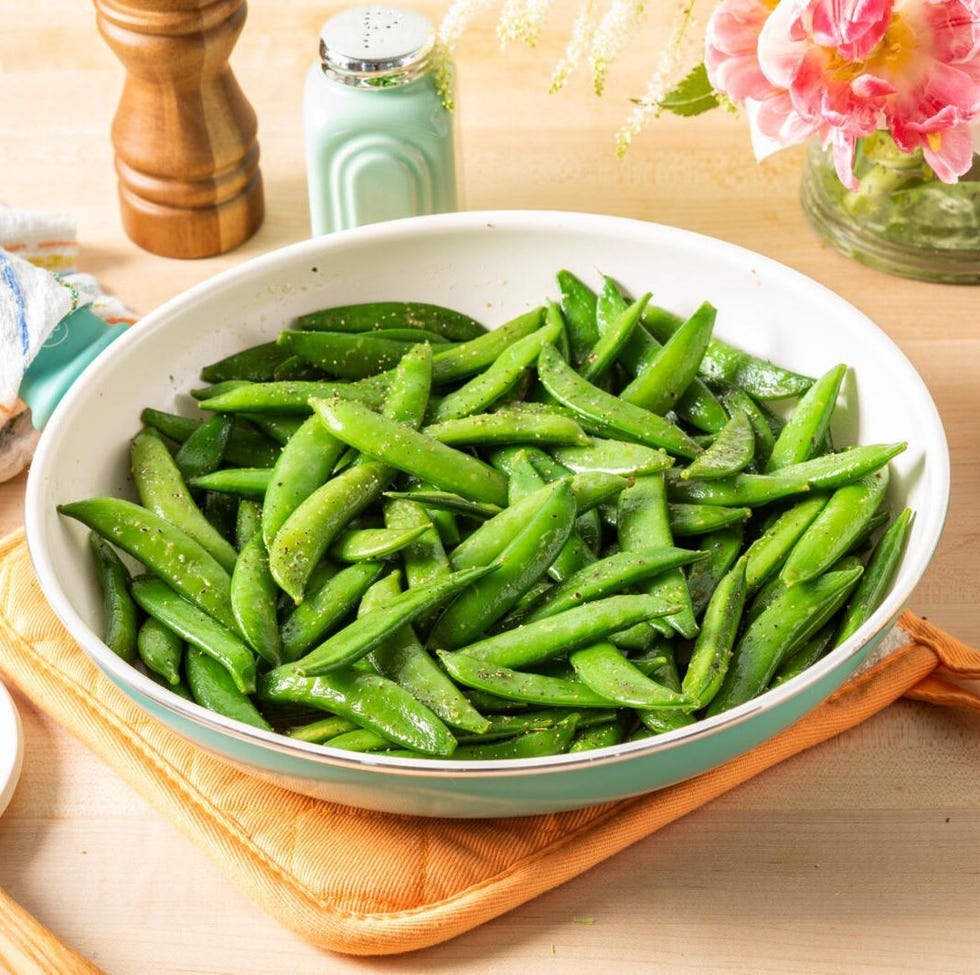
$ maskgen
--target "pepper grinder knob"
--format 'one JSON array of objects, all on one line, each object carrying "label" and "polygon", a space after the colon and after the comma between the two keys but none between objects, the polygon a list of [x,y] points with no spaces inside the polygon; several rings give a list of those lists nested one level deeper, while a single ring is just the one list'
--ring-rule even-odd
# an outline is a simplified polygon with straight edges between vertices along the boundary
[{"label": "pepper grinder knob", "polygon": [[247,16],[245,0],[94,0],[100,33],[127,70],[112,130],[123,229],[136,244],[157,255],[181,258],[200,258],[225,253],[247,240],[263,222],[264,208],[255,115],[227,63]]}]

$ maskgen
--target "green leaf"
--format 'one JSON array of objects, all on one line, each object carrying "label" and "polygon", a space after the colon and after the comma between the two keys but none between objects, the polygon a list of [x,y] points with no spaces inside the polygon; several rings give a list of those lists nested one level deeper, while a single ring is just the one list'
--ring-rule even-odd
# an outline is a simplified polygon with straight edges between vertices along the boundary
[{"label": "green leaf", "polygon": [[683,117],[692,117],[720,106],[719,98],[709,82],[704,62],[697,65],[670,91],[665,94],[659,103],[659,108]]}]

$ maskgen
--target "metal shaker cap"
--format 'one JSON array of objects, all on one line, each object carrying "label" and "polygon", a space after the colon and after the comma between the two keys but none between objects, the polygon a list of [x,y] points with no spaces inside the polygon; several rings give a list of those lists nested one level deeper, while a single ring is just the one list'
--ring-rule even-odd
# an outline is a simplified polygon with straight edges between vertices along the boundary
[{"label": "metal shaker cap", "polygon": [[362,6],[348,9],[329,19],[321,30],[319,47],[322,69],[326,75],[339,82],[357,87],[379,89],[407,83],[421,76],[428,68],[435,41],[435,31],[429,20],[417,11],[395,6]]}]

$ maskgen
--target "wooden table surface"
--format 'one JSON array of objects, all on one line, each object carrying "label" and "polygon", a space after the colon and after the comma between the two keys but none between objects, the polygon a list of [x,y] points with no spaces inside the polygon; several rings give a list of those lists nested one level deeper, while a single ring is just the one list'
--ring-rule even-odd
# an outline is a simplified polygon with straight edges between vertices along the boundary
[{"label": "wooden table surface", "polygon": [[[859,728],[771,771],[560,888],[450,943],[403,958],[354,959],[314,949],[265,916],[198,850],[116,776],[19,693],[27,759],[18,789],[0,825],[0,886],[74,947],[111,975],[421,972],[620,972],[815,973],[980,972],[980,718],[902,701]],[[864,268],[836,254],[810,230],[796,202],[801,153],[791,149],[758,166],[750,154],[745,123],[722,113],[693,120],[663,119],[652,124],[621,161],[613,154],[614,136],[646,80],[667,15],[658,10],[640,42],[613,72],[605,96],[594,97],[583,75],[559,95],[546,93],[572,7],[560,0],[540,47],[498,46],[491,14],[483,14],[458,50],[464,207],[578,209],[650,219],[724,238],[778,259],[831,287],[873,317],[906,352],[931,389],[946,424],[953,465],[953,492],[945,539],[912,601],[913,608],[972,644],[980,643],[980,383],[980,290],[906,282]],[[307,0],[254,0],[231,63],[258,116],[267,209],[264,227],[245,246],[220,258],[185,262],[154,257],[128,242],[119,224],[109,131],[123,72],[97,33],[93,7],[78,0],[0,0],[0,201],[14,206],[68,213],[78,221],[81,266],[140,313],[217,271],[308,234],[301,135],[301,88],[321,23],[336,7]],[[0,532],[19,525],[24,480],[0,485]],[[443,7],[427,0],[417,5],[437,20]]]}]

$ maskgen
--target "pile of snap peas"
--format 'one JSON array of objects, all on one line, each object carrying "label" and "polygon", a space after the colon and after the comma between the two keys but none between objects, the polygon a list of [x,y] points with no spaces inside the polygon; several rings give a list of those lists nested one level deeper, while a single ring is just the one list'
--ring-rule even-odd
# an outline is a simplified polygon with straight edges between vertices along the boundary
[{"label": "pile of snap peas", "polygon": [[129,449],[136,501],[99,496],[63,504],[58,511],[86,525],[105,600],[104,640],[111,649],[175,692],[231,719],[345,750],[460,760],[508,759],[593,749],[677,729],[736,706],[801,672],[856,630],[879,604],[894,577],[913,518],[908,508],[893,517],[884,503],[891,461],[906,444],[835,445],[830,430],[846,366],[810,378],[748,354],[714,336],[716,309],[706,302],[685,318],[630,293],[605,274],[592,286],[564,269],[556,274],[558,297],[491,330],[457,311],[430,304],[392,301],[331,308],[302,316],[271,340],[202,367],[196,418],[146,407]]}]

